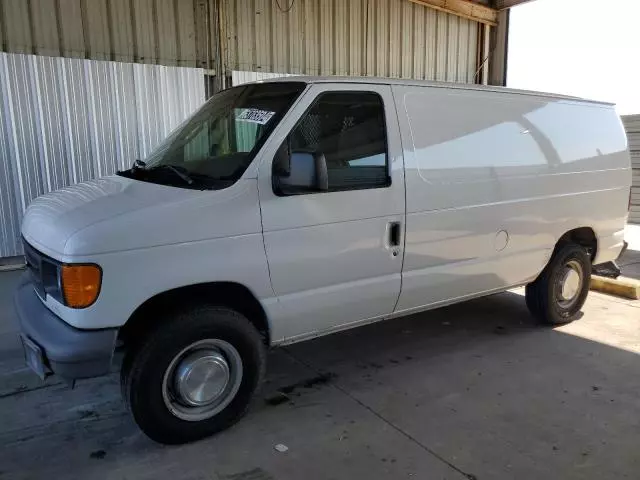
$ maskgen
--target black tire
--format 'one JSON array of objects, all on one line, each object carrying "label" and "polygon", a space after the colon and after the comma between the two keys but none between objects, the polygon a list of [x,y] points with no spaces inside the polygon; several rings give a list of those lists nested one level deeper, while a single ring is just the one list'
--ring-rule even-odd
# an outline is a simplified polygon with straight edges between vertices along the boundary
[{"label": "black tire", "polygon": [[[578,318],[588,295],[592,267],[589,253],[582,247],[575,244],[567,244],[556,249],[549,263],[536,280],[526,286],[526,304],[530,311],[537,320],[544,324],[553,325],[559,325],[568,323]],[[559,281],[568,265],[579,266],[581,281],[578,292],[570,301],[565,301],[561,298]]]},{"label": "black tire", "polygon": [[[136,423],[149,438],[163,444],[181,444],[198,440],[230,427],[245,414],[264,376],[266,361],[266,349],[261,336],[255,327],[242,315],[228,308],[209,306],[198,306],[186,312],[174,314],[146,337],[134,350],[126,353],[121,372],[121,382],[123,397]],[[195,342],[212,338],[228,342],[237,350],[242,362],[242,376],[237,392],[229,404],[213,417],[197,421],[184,420],[173,414],[167,406],[163,397],[163,381],[166,370],[181,350]]]}]

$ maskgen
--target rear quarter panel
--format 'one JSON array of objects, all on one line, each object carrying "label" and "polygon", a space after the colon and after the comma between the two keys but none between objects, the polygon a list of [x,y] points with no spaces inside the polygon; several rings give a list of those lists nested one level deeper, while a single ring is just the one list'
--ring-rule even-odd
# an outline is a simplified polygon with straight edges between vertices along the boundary
[{"label": "rear quarter panel", "polygon": [[394,87],[405,158],[407,194],[407,230],[402,293],[397,311],[524,284],[536,277],[547,262],[556,242],[566,231],[583,226],[592,227],[610,257],[625,225],[631,176],[626,140],[619,118],[612,106],[541,96],[428,87]]}]

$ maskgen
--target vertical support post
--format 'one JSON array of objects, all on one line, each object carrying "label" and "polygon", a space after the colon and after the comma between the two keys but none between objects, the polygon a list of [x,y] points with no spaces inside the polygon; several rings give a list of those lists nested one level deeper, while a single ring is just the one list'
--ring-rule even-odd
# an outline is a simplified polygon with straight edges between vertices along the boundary
[{"label": "vertical support post", "polygon": [[213,0],[215,6],[214,10],[216,15],[215,20],[215,34],[214,36],[216,43],[215,53],[216,57],[216,70],[218,74],[219,81],[216,86],[221,90],[229,87],[230,85],[227,81],[227,42],[227,34],[224,20],[226,12],[224,10],[226,2],[222,0]]},{"label": "vertical support post", "polygon": [[202,68],[206,71],[205,93],[207,98],[226,87],[224,55],[224,48],[223,13],[223,2],[219,0],[194,0],[197,67]]},{"label": "vertical support post", "polygon": [[500,11],[498,18],[498,25],[492,29],[490,37],[491,40],[490,45],[490,54],[489,74],[488,76],[490,85],[506,86],[507,76],[507,61],[508,47],[509,25],[509,9]]},{"label": "vertical support post", "polygon": [[209,8],[209,0],[193,0],[194,6],[195,32],[196,67],[208,70],[212,69],[210,50],[211,42],[211,34]]},{"label": "vertical support post", "polygon": [[483,34],[482,61],[481,83],[484,85],[489,85],[489,75],[491,59],[491,46],[490,42],[491,34],[491,26],[487,24],[483,24],[482,27],[484,30]]}]

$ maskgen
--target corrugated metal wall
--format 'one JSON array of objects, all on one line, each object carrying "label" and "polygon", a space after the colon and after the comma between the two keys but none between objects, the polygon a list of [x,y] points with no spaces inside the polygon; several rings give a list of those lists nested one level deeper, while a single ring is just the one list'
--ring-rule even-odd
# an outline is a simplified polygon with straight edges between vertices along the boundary
[{"label": "corrugated metal wall", "polygon": [[[404,0],[0,0],[0,48],[6,52],[154,64],[217,68],[218,29],[221,29],[222,66],[227,73],[236,70],[319,75],[367,75],[465,82],[473,82],[477,65],[478,23]],[[220,5],[220,22],[217,16],[217,1]]]},{"label": "corrugated metal wall", "polygon": [[251,82],[270,79],[292,76],[295,74],[277,73],[260,72],[242,71],[233,71],[231,75],[232,81],[232,86],[235,86]]},{"label": "corrugated metal wall", "polygon": [[201,13],[199,4],[204,3],[203,12],[209,12],[206,1],[197,3],[192,0],[0,0],[0,36],[3,51],[7,52],[143,63],[185,66],[196,66],[196,22]]},{"label": "corrugated metal wall", "polygon": [[640,224],[640,115],[630,115],[621,117],[625,127],[629,143],[629,147],[631,152],[632,172],[632,179],[631,208],[629,222]]},{"label": "corrugated metal wall", "polygon": [[28,203],[38,195],[84,180],[112,173],[116,170],[128,167],[135,158],[142,158],[178,124],[204,102],[204,74],[200,69],[48,57],[0,53],[0,257],[20,255],[19,228],[21,217]]},{"label": "corrugated metal wall", "polygon": [[223,0],[223,36],[226,41],[224,64],[227,70],[252,71],[316,75],[359,75],[423,79],[473,83],[477,68],[478,23],[425,7],[408,1],[394,0],[255,0]]},{"label": "corrugated metal wall", "polygon": [[[465,82],[473,82],[477,64],[478,23],[404,0],[0,0],[0,47],[6,52],[155,64],[216,68],[217,30],[221,28],[223,67],[228,73],[235,70],[318,75],[367,75]],[[217,17],[216,1],[220,2],[221,22]]]}]

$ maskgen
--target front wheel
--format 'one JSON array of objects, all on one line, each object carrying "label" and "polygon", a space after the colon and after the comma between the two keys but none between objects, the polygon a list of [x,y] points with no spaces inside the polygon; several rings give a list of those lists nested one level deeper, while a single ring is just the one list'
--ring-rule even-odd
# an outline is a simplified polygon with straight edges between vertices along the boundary
[{"label": "front wheel", "polygon": [[588,293],[591,274],[591,262],[588,252],[582,247],[575,244],[567,244],[557,250],[547,266],[535,281],[526,286],[526,303],[532,314],[542,323],[554,325],[564,324],[575,320],[584,304]]},{"label": "front wheel", "polygon": [[263,377],[265,368],[265,347],[259,333],[244,316],[228,308],[201,306],[188,312],[176,314],[150,334],[140,346],[125,357],[121,374],[123,395],[136,422],[143,432],[153,440],[166,444],[180,444],[204,438],[230,426],[242,417]]}]

